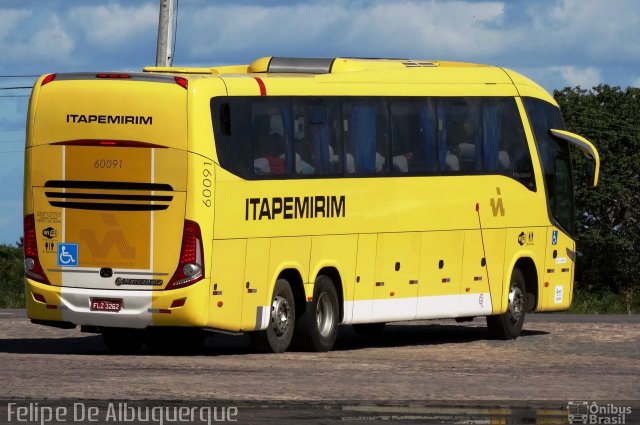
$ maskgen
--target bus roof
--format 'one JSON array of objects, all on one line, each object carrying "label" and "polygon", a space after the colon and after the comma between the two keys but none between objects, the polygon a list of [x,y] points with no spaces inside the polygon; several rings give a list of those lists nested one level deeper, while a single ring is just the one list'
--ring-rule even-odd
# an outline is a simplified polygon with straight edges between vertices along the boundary
[{"label": "bus roof", "polygon": [[212,76],[221,77],[256,76],[262,78],[290,77],[294,76],[312,78],[316,78],[325,82],[388,82],[446,84],[471,84],[476,83],[513,85],[521,96],[531,96],[543,99],[555,105],[555,101],[549,93],[535,82],[516,72],[502,67],[480,64],[449,61],[376,58],[306,58],[262,57],[249,64],[208,67],[145,67],[144,72],[157,73],[182,74],[188,78]]}]

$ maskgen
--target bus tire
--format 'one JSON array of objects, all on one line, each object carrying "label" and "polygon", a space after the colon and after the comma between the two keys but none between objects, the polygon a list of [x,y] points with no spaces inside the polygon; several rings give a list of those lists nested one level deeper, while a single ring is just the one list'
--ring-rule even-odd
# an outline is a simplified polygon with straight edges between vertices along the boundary
[{"label": "bus tire", "polygon": [[143,331],[136,329],[112,328],[105,328],[102,334],[104,342],[110,352],[117,354],[134,354],[140,349],[143,343]]},{"label": "bus tire", "polygon": [[288,348],[292,340],[295,324],[295,303],[293,293],[287,279],[278,279],[274,288],[271,306],[270,322],[267,329],[248,333],[253,346],[261,351],[277,353],[285,352]]},{"label": "bus tire", "polygon": [[337,338],[339,317],[339,302],[334,283],[331,278],[325,275],[321,275],[316,278],[312,302],[307,303],[305,310],[296,321],[296,344],[305,350],[317,352],[325,352],[332,349]]},{"label": "bus tire", "polygon": [[352,324],[353,328],[358,335],[364,337],[368,338],[372,338],[380,336],[383,332],[386,325],[386,323],[362,323],[360,324]]},{"label": "bus tire", "polygon": [[505,313],[498,315],[487,316],[487,324],[490,336],[493,339],[507,340],[516,338],[520,335],[523,325],[525,317],[526,285],[523,273],[516,267],[511,275],[507,309]]}]

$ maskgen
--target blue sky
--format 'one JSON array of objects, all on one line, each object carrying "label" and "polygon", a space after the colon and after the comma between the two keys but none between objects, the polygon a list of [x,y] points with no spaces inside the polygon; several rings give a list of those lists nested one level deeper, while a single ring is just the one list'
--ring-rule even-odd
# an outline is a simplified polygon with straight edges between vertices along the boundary
[{"label": "blue sky", "polygon": [[[508,67],[529,76],[550,91],[568,86],[592,87],[601,83],[622,86],[640,86],[640,2],[636,0],[517,0],[491,1],[463,0],[317,0],[313,1],[207,0],[179,0],[177,34],[174,66],[205,66],[249,62],[260,56],[306,56],[315,57],[358,56],[470,61]],[[22,187],[24,132],[29,90],[12,88],[32,86],[35,75],[51,72],[78,71],[134,71],[155,63],[159,0],[3,0],[0,4],[0,189],[0,243],[14,243],[22,233]]]}]

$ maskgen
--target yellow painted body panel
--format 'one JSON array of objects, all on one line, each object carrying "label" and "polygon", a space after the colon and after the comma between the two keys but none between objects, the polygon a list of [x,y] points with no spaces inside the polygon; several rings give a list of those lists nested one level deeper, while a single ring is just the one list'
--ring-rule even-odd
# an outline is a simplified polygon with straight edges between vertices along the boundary
[{"label": "yellow painted body panel", "polygon": [[[418,291],[421,241],[421,233],[408,232],[406,233],[383,233],[378,235],[375,268],[373,298],[379,300],[406,298],[416,299]],[[386,313],[383,305],[374,305],[373,312],[373,317],[384,317]],[[415,300],[406,307],[410,310],[415,310]],[[408,316],[415,316],[415,312],[407,311]]]},{"label": "yellow painted body panel", "polygon": [[356,274],[353,295],[353,301],[359,302],[357,311],[354,306],[352,323],[358,323],[375,322],[375,317],[373,314],[373,302],[375,283],[375,264],[378,234],[362,234],[358,236],[358,243],[355,276]]},{"label": "yellow painted body panel", "polygon": [[271,292],[273,287],[269,273],[269,256],[271,239],[267,238],[253,238],[247,240],[246,256],[246,260],[244,268],[244,279],[242,288],[244,292],[242,310],[242,318],[240,326],[241,330],[255,330],[258,326],[258,320],[259,308],[270,305]]},{"label": "yellow painted body panel", "polygon": [[246,239],[236,239],[232,240],[215,240],[212,247],[211,277],[212,287],[211,295],[209,299],[209,309],[211,313],[208,319],[207,326],[214,328],[236,331],[240,330],[243,308],[243,297],[245,290],[244,273],[241,272],[245,269],[245,257],[247,245]]},{"label": "yellow painted body panel", "polygon": [[460,293],[463,252],[461,248],[464,244],[465,231],[436,231],[424,233],[422,239],[419,296],[421,297],[428,296],[451,295]]},{"label": "yellow painted body panel", "polygon": [[[541,310],[548,311],[554,311],[565,310],[571,305],[573,293],[573,288],[575,265],[575,243],[563,232],[554,226],[547,229],[547,251],[545,257],[544,276],[543,280],[541,302],[542,303]],[[552,235],[556,232],[556,238]]]}]

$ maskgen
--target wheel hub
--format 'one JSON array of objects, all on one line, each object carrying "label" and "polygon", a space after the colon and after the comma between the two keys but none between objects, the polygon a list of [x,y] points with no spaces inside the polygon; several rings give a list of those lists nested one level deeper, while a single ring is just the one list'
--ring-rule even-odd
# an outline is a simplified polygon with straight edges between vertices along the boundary
[{"label": "wheel hub", "polygon": [[283,335],[287,330],[290,324],[290,316],[291,312],[289,304],[285,298],[278,295],[275,296],[273,301],[272,306],[271,316],[274,330],[278,336]]},{"label": "wheel hub", "polygon": [[520,288],[516,286],[512,286],[509,293],[508,314],[509,320],[514,324],[519,321],[524,311],[524,295]]},{"label": "wheel hub", "polygon": [[317,327],[321,336],[326,337],[330,335],[332,331],[335,324],[334,321],[334,309],[330,299],[329,295],[325,293],[321,293],[317,301],[316,306],[316,313]]}]

